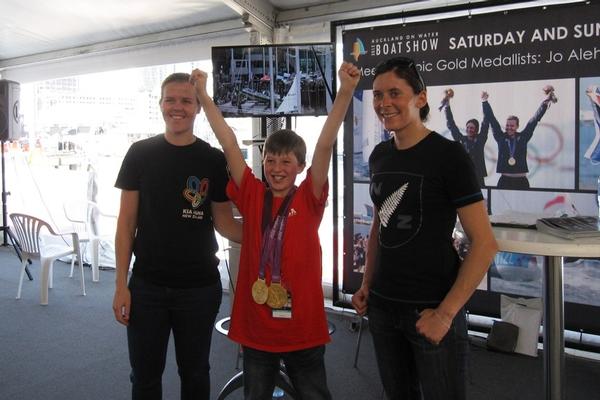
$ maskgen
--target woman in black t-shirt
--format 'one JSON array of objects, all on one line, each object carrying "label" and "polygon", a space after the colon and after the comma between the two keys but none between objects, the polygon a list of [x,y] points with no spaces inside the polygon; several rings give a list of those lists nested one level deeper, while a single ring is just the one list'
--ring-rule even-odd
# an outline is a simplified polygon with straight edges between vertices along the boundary
[{"label": "woman in black t-shirt", "polygon": [[[497,249],[476,175],[470,158],[461,145],[427,129],[423,123],[429,112],[425,85],[412,59],[397,56],[376,66],[373,84],[373,107],[385,129],[394,133],[392,138],[377,145],[370,156],[370,195],[376,209],[368,241],[366,265],[362,285],[352,298],[353,304],[359,314],[364,315],[367,311],[383,386],[389,399],[465,399],[467,334],[463,307],[485,274]],[[461,264],[453,246],[452,235],[457,215],[471,243],[471,249]]]}]

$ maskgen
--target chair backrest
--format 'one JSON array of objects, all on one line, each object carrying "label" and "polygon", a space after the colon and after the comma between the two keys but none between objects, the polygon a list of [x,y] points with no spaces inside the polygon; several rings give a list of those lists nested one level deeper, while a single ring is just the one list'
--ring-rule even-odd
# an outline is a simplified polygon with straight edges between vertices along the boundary
[{"label": "chair backrest", "polygon": [[99,220],[101,216],[115,218],[113,216],[103,213],[95,202],[89,201],[85,202],[81,201],[69,201],[62,204],[65,216],[72,224],[74,230],[80,234],[86,233],[88,238],[91,238],[100,236]]},{"label": "chair backrest", "polygon": [[74,231],[80,234],[87,234],[88,230],[86,214],[86,209],[87,205],[83,202],[79,201],[66,201],[63,205],[64,214],[66,218],[71,224]]},{"label": "chair backrest", "polygon": [[56,234],[49,224],[43,220],[29,215],[17,213],[11,213],[10,218],[13,224],[13,228],[17,236],[21,250],[29,255],[36,256],[40,256],[40,232],[44,227],[52,234]]}]

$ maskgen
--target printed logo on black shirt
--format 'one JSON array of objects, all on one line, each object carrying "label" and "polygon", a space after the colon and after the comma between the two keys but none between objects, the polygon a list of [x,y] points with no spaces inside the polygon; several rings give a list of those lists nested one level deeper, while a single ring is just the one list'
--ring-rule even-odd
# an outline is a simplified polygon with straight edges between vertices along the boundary
[{"label": "printed logo on black shirt", "polygon": [[194,176],[191,176],[187,178],[186,187],[183,191],[183,195],[185,199],[189,201],[194,209],[196,209],[203,204],[207,196],[209,187],[209,180],[205,178],[201,180]]},{"label": "printed logo on black shirt", "polygon": [[414,238],[420,229],[422,221],[422,209],[421,198],[423,177],[419,175],[401,173],[381,173],[373,175],[370,186],[370,194],[374,204],[378,206],[378,215],[381,223],[379,239],[382,247],[393,248],[403,246]]}]

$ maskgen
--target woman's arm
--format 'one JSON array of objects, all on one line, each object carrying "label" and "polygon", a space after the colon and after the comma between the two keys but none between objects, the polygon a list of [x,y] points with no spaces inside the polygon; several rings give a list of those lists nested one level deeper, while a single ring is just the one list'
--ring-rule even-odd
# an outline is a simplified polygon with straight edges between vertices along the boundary
[{"label": "woman's arm", "polygon": [[417,330],[434,343],[439,343],[446,334],[455,316],[467,302],[485,275],[494,256],[498,250],[498,247],[491,228],[484,201],[480,201],[458,209],[458,215],[462,226],[470,242],[470,249],[460,267],[456,280],[443,300],[435,310],[429,309],[423,311],[417,325]]}]

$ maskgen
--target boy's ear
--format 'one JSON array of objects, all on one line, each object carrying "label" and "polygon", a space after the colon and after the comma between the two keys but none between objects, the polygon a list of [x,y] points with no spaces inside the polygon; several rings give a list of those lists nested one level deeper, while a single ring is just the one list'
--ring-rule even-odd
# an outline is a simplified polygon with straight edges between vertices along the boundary
[{"label": "boy's ear", "polygon": [[306,163],[301,163],[303,164],[298,164],[297,172],[298,174],[302,173],[306,166]]}]

